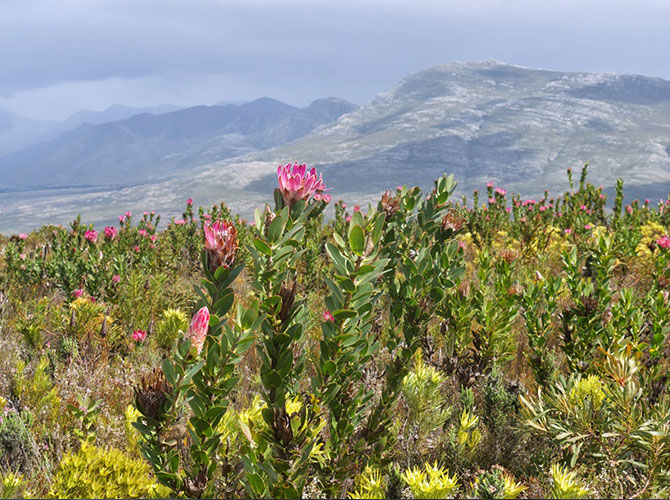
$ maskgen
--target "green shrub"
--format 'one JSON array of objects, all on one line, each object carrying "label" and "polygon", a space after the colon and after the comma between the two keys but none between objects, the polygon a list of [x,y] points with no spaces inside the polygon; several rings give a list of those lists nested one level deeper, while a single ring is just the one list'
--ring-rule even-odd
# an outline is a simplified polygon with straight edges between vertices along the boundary
[{"label": "green shrub", "polygon": [[189,325],[189,320],[186,314],[178,309],[167,308],[162,315],[162,319],[157,323],[155,334],[155,339],[159,346],[165,349],[171,349],[175,344],[178,335],[180,331],[185,332]]},{"label": "green shrub", "polygon": [[27,472],[30,470],[32,454],[30,427],[33,425],[33,416],[28,410],[21,413],[13,409],[11,409],[3,414],[0,421],[0,469]]},{"label": "green shrub", "polygon": [[169,495],[169,491],[162,487],[150,477],[150,465],[139,459],[135,459],[116,449],[104,449],[84,443],[78,453],[68,453],[60,463],[48,495],[52,498],[160,498]]}]

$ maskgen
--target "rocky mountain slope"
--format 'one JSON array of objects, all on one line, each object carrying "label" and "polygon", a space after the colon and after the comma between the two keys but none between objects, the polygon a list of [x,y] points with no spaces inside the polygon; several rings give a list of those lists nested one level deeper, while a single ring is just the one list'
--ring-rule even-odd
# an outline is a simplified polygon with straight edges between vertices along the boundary
[{"label": "rocky mountain slope", "polygon": [[[64,220],[81,211],[91,220],[104,220],[127,208],[154,208],[171,214],[179,211],[184,198],[192,196],[199,205],[226,200],[233,209],[248,216],[254,207],[268,199],[276,181],[276,165],[299,160],[321,169],[334,197],[363,203],[400,184],[428,185],[443,172],[455,173],[462,193],[482,188],[487,180],[532,197],[541,194],[545,188],[555,192],[567,189],[565,169],[591,162],[590,181],[612,187],[617,177],[624,177],[629,192],[646,197],[666,197],[670,187],[670,81],[638,75],[571,73],[531,69],[488,61],[446,64],[412,74],[365,105],[307,133],[311,127],[300,128],[305,120],[288,118],[299,111],[279,107],[273,121],[258,134],[248,134],[243,141],[231,144],[231,131],[201,132],[208,147],[192,150],[180,146],[180,135],[159,134],[177,157],[190,159],[188,169],[166,160],[159,175],[174,175],[140,185],[84,191],[26,193],[20,204],[11,205],[13,194],[0,195],[0,230],[20,224],[47,222],[38,216]],[[189,121],[176,120],[173,126],[182,133],[190,131]],[[117,159],[108,168],[121,168],[125,164]],[[155,169],[147,155],[141,161]],[[214,161],[224,151],[230,157]],[[128,133],[126,128],[112,130],[119,134]]]}]

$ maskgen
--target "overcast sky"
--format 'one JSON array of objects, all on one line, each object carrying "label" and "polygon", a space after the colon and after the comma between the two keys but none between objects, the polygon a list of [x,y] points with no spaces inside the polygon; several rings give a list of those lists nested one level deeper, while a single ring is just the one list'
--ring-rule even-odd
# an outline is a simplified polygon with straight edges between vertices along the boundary
[{"label": "overcast sky", "polygon": [[300,106],[320,97],[337,96],[362,104],[410,73],[441,63],[494,58],[508,63],[547,69],[638,73],[670,78],[670,1],[662,0],[408,0],[323,0],[0,0],[0,106],[36,119],[61,119],[80,109],[102,109],[116,103],[134,106],[211,104],[221,100],[245,101],[267,95]]}]

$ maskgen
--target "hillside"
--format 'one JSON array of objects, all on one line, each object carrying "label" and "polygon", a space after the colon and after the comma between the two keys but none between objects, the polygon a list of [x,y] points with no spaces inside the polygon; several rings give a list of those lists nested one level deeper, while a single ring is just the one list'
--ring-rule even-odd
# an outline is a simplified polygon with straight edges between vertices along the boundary
[{"label": "hillside", "polygon": [[[33,185],[82,186],[77,189],[22,192],[20,196],[8,192],[0,195],[0,232],[49,221],[66,222],[81,211],[97,222],[111,221],[120,210],[148,205],[169,214],[177,214],[186,195],[205,205],[222,200],[247,217],[275,179],[276,165],[296,160],[320,167],[327,175],[332,196],[362,203],[372,200],[389,185],[414,184],[425,187],[442,172],[452,172],[460,179],[459,190],[463,194],[492,181],[528,196],[537,196],[545,187],[554,192],[565,190],[564,169],[590,162],[592,179],[611,194],[616,178],[625,177],[628,194],[644,193],[644,197],[665,197],[670,189],[670,81],[638,75],[575,73],[532,69],[490,61],[446,64],[414,73],[357,110],[344,105],[309,123],[310,107],[300,110],[280,106],[254,133],[240,135],[239,129],[190,115],[212,113],[214,108],[193,108],[163,115],[160,120],[143,117],[73,132],[66,147],[53,145],[43,164],[31,163],[22,178]],[[0,160],[0,171],[9,172],[17,158]],[[221,107],[221,113],[246,113],[245,105],[237,108]],[[119,142],[108,142],[102,137],[118,137]],[[90,150],[81,145],[85,136]]]}]

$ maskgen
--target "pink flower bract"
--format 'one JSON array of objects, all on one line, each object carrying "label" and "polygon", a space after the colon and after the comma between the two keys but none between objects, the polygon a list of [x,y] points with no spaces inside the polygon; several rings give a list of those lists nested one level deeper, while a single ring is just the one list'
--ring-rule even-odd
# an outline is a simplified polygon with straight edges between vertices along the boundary
[{"label": "pink flower bract", "polygon": [[666,235],[661,237],[656,241],[657,243],[662,249],[666,249],[670,247],[670,236]]},{"label": "pink flower bract", "polygon": [[141,330],[135,330],[132,335],[132,339],[136,342],[141,342],[145,340],[147,335],[145,331]]},{"label": "pink flower bract", "polygon": [[93,243],[95,243],[97,240],[98,233],[94,230],[87,230],[85,233],[85,238],[87,239]]},{"label": "pink flower bract", "polygon": [[205,235],[205,247],[208,253],[210,270],[213,272],[220,266],[227,268],[231,267],[234,263],[238,247],[237,234],[236,229],[232,223],[226,220],[221,220],[211,224],[207,223],[202,227]]},{"label": "pink flower bract", "polygon": [[195,347],[198,354],[201,352],[209,327],[210,314],[208,308],[205,306],[200,309],[193,317],[188,330],[187,335],[191,342],[192,346]]},{"label": "pink flower bract", "polygon": [[334,317],[330,311],[328,310],[324,310],[322,315],[322,319],[325,321],[333,322],[334,321]]},{"label": "pink flower bract", "polygon": [[317,178],[317,173],[315,167],[308,171],[305,164],[299,165],[297,162],[293,164],[280,165],[277,170],[279,188],[281,192],[284,203],[290,207],[298,200],[303,200],[306,202],[315,195],[320,193],[326,189],[322,179],[322,173]]}]

